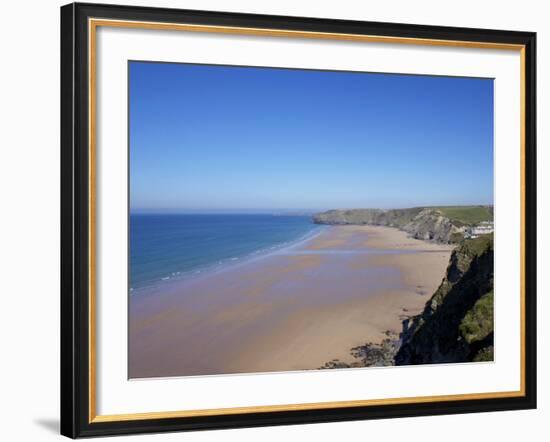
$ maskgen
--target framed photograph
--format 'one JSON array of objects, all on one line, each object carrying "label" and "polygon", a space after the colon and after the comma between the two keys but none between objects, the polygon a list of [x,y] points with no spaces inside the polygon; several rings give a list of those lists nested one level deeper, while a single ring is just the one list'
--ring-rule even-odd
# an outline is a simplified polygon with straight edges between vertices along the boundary
[{"label": "framed photograph", "polygon": [[72,4],[61,7],[61,433],[73,437],[306,423],[536,408],[536,273],[535,78],[536,40],[535,33],[91,4]]}]

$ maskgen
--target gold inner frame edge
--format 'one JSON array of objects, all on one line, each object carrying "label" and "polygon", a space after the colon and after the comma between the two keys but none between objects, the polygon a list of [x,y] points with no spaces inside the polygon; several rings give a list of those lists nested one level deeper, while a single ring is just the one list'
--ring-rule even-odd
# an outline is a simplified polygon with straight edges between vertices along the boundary
[{"label": "gold inner frame edge", "polygon": [[[525,80],[525,45],[500,43],[384,36],[338,33],[330,33],[274,29],[168,23],[88,18],[88,41],[89,144],[89,229],[88,233],[89,245],[89,365],[88,369],[89,381],[88,422],[92,423],[208,416],[233,415],[239,414],[357,407],[468,400],[476,400],[520,397],[525,396],[525,228],[525,104],[526,99]],[[227,408],[151,412],[103,415],[96,415],[96,287],[95,283],[96,269],[96,132],[96,31],[99,26],[107,27],[196,32],[262,36],[285,37],[397,44],[507,50],[520,51],[520,206],[521,210],[520,247],[520,390],[513,391],[376,399],[275,405],[250,406]]]}]

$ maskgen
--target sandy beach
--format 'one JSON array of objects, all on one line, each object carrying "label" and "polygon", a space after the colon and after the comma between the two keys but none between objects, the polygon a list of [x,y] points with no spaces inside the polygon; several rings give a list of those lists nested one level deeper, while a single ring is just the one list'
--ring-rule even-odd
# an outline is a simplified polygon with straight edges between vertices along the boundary
[{"label": "sandy beach", "polygon": [[368,226],[330,226],[313,239],[258,259],[201,276],[160,285],[130,297],[129,320],[129,374],[131,378],[223,374],[317,369],[329,360],[353,361],[350,348],[370,342],[380,342],[388,330],[399,333],[403,317],[418,313],[440,283],[447,266],[452,247],[408,238],[406,233],[393,228]]}]

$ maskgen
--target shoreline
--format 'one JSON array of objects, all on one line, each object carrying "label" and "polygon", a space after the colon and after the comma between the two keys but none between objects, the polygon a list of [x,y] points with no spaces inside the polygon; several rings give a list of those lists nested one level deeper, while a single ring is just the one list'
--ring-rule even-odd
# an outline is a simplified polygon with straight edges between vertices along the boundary
[{"label": "shoreline", "polygon": [[148,290],[160,288],[164,285],[173,283],[176,284],[180,281],[184,281],[193,278],[202,278],[217,273],[234,269],[247,264],[270,256],[298,246],[314,238],[330,227],[325,225],[316,225],[310,231],[290,241],[282,242],[267,248],[262,248],[246,254],[220,260],[185,271],[172,272],[161,278],[147,281],[145,285],[134,287],[130,286],[129,289],[130,296],[139,296],[141,292],[145,292]]},{"label": "shoreline", "polygon": [[453,247],[409,238],[406,233],[395,228],[374,226],[333,226],[322,230],[316,236],[284,249],[286,253],[274,253],[206,278],[190,281],[182,280],[165,290],[146,297],[130,296],[129,375],[133,378],[305,370],[319,368],[328,361],[337,359],[346,363],[355,361],[351,349],[369,342],[382,342],[387,330],[399,332],[403,315],[411,316],[419,312],[442,280]]}]

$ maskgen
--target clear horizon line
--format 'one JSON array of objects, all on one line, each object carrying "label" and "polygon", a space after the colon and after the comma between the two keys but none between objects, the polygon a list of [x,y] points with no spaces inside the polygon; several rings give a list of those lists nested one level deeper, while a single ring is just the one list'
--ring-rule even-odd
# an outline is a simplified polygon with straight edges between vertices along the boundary
[{"label": "clear horizon line", "polygon": [[324,208],[219,208],[207,209],[191,208],[187,209],[181,208],[140,208],[130,209],[128,213],[139,213],[141,212],[163,214],[161,213],[174,213],[172,214],[183,213],[203,214],[210,213],[233,213],[237,214],[246,213],[264,213],[291,212],[322,212],[332,210],[400,210],[418,208],[447,207],[492,207],[495,203],[477,203],[475,204],[441,204],[415,205],[395,207],[376,207],[372,206],[350,207],[342,206],[338,207]]}]

